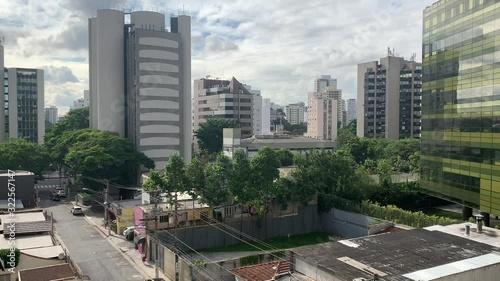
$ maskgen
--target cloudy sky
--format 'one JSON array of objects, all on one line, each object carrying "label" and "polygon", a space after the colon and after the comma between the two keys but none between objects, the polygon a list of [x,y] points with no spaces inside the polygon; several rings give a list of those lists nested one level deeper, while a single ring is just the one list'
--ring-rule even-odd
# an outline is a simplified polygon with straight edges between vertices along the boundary
[{"label": "cloudy sky", "polygon": [[343,89],[344,99],[355,98],[356,86],[356,64],[376,60],[386,55],[388,47],[395,48],[398,54],[409,59],[415,52],[421,58],[422,10],[436,0],[310,0],[306,1],[292,0],[191,0],[179,1],[157,0],[124,0],[116,1],[94,0],[8,0],[0,3],[0,36],[5,37],[5,63],[7,67],[33,67],[46,69],[46,105],[57,105],[62,113],[66,112],[74,99],[83,97],[83,90],[88,88],[88,18],[94,16],[97,9],[106,6],[129,8],[151,7],[163,9],[167,16],[184,8],[192,16],[192,79],[200,78],[207,75],[229,79],[233,76],[256,89],[262,90],[263,96],[282,105],[293,102],[306,101],[307,92],[312,90],[314,78],[326,73],[338,79],[338,86]]}]

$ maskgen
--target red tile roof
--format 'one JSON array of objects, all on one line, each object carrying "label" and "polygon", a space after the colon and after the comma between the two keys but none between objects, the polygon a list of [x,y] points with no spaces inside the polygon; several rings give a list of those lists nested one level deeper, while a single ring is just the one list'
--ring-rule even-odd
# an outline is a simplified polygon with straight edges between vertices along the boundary
[{"label": "red tile roof", "polygon": [[233,273],[242,278],[249,281],[272,281],[279,277],[290,273],[291,266],[289,261],[277,261],[256,265],[248,266],[237,268],[232,270]]},{"label": "red tile roof", "polygon": [[376,234],[390,233],[397,232],[405,231],[405,229],[399,228],[395,226],[391,226],[391,227],[385,229],[379,232],[375,233]]}]

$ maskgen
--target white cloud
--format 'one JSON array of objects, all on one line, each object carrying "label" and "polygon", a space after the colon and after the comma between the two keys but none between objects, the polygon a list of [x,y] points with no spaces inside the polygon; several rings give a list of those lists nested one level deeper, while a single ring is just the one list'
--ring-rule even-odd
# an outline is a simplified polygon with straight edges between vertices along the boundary
[{"label": "white cloud", "polygon": [[[162,8],[167,14],[181,10],[185,7],[192,17],[193,51],[192,79],[203,77],[208,74],[226,78],[234,77],[256,89],[261,89],[265,97],[271,98],[274,102],[283,104],[291,102],[306,101],[307,92],[312,90],[314,78],[322,74],[330,74],[338,79],[338,86],[343,89],[345,98],[356,97],[356,68],[358,63],[377,60],[386,55],[387,47],[394,47],[402,56],[409,57],[414,53],[421,57],[422,10],[436,0],[407,1],[395,0],[312,0],[306,1],[278,0],[274,1],[220,0],[198,1],[112,0],[105,3],[112,7],[118,4],[125,8],[145,6]],[[87,27],[88,16],[94,16],[97,8],[102,7],[102,0],[81,1],[67,0],[19,0],[2,3],[2,14],[0,18],[0,34],[7,36],[6,55],[6,66],[32,67],[38,65],[47,65],[70,68],[74,77],[80,78],[80,82],[65,83],[64,79],[50,82],[47,89],[54,89],[46,94],[48,99],[57,103],[55,96],[64,100],[81,96],[84,89],[88,88],[88,62],[79,59],[88,57],[87,42],[88,38]]]}]

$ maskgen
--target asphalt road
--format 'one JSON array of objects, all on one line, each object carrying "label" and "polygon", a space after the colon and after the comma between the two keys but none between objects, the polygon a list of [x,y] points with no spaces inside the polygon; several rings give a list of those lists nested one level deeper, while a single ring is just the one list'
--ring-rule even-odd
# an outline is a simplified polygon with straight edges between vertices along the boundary
[{"label": "asphalt road", "polygon": [[70,213],[71,203],[64,199],[58,202],[50,201],[50,189],[41,189],[39,193],[41,200],[41,206],[50,213],[52,211],[54,218],[54,225],[58,234],[59,234],[68,250],[71,257],[78,265],[85,275],[89,276],[92,281],[121,281],[144,280],[144,278],[98,231],[95,226],[91,225],[83,216],[74,216]]}]

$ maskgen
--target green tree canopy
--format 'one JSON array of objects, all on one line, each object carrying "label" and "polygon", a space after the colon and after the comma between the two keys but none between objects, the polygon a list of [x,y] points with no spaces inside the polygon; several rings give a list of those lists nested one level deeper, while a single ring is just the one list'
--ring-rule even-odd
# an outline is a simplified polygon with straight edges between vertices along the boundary
[{"label": "green tree canopy", "polygon": [[[132,142],[113,133],[89,129],[85,130],[81,130],[70,133],[63,134],[67,139],[63,139],[62,143],[71,144],[67,147],[68,151],[64,158],[64,164],[69,167],[69,171],[75,175],[80,174],[85,177],[107,179],[122,184],[127,184],[134,179],[130,177],[136,175],[130,171],[131,169],[141,164],[150,169],[154,168],[154,162],[142,153],[137,151],[135,146]],[[91,186],[95,185],[87,182],[87,185]]]},{"label": "green tree canopy", "polygon": [[278,150],[277,149],[276,153],[280,162],[280,167],[284,167],[291,166],[294,164],[294,154],[288,149],[282,148]]},{"label": "green tree canopy", "polygon": [[231,176],[232,172],[232,165],[230,161],[224,154],[220,153],[217,157],[215,163],[209,163],[205,169],[205,173],[206,183],[200,194],[202,198],[202,202],[214,207],[219,206],[225,203],[232,198],[230,196],[230,191],[228,185],[228,180]]},{"label": "green tree canopy", "polygon": [[199,145],[201,150],[205,150],[211,153],[217,153],[222,151],[223,143],[223,128],[235,128],[239,127],[239,123],[231,119],[217,118],[209,118],[206,122],[202,123],[199,128],[195,133]]},{"label": "green tree canopy", "polygon": [[246,152],[242,149],[237,149],[233,156],[232,167],[233,171],[229,180],[229,184],[230,190],[235,202],[242,203],[247,203],[255,199],[255,188],[252,182],[252,176],[253,178],[250,162]]},{"label": "green tree canopy", "polygon": [[52,149],[58,142],[61,137],[65,132],[89,128],[89,108],[87,107],[78,109],[70,110],[67,115],[62,118],[59,122],[50,127],[50,131],[47,131],[44,137],[44,142],[50,153],[52,153]]},{"label": "green tree canopy", "polygon": [[50,160],[49,154],[43,146],[28,141],[20,138],[9,139],[4,142],[0,143],[0,170],[23,170],[32,172],[36,175],[41,176],[45,170],[47,170],[49,166]]}]

